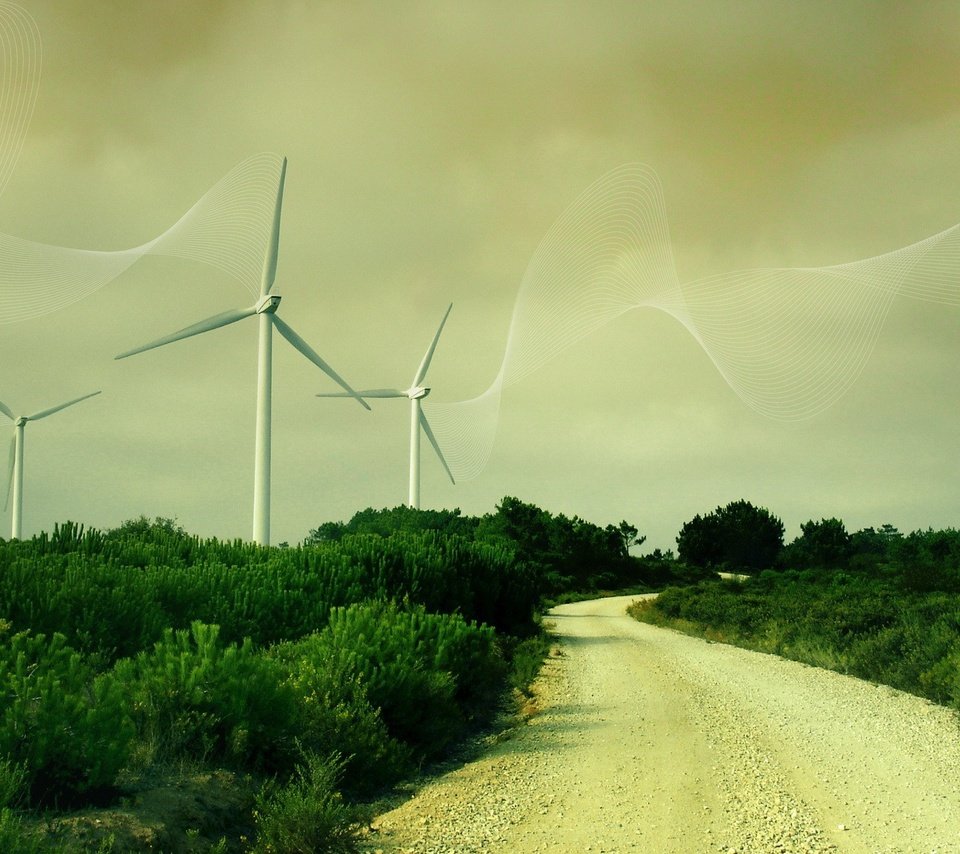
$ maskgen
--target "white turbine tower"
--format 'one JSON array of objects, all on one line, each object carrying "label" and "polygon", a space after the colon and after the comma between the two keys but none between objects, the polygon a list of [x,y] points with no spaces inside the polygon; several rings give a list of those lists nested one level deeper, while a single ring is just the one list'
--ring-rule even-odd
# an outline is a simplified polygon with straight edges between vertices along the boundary
[{"label": "white turbine tower", "polygon": [[[425,433],[452,483],[455,481],[427,419],[421,408],[421,402],[430,392],[430,388],[420,386],[424,381],[439,340],[443,328],[453,306],[451,304],[444,315],[432,341],[423,358],[409,388],[405,390],[395,389],[374,389],[357,392],[362,398],[406,398],[410,400],[410,443],[409,506],[419,510],[420,502],[420,432]],[[317,397],[347,397],[342,393],[320,393]]]},{"label": "white turbine tower", "polygon": [[347,394],[369,410],[368,404],[287,324],[275,315],[282,297],[270,293],[276,277],[283,193],[287,161],[284,157],[278,186],[271,237],[264,263],[259,300],[248,308],[227,310],[144,345],[119,354],[115,359],[120,359],[189,337],[213,330],[255,315],[259,316],[258,384],[256,426],[253,526],[253,540],[260,545],[269,545],[270,537],[271,415],[272,381],[272,331],[274,327],[292,346],[346,390]]},{"label": "white turbine tower", "polygon": [[54,406],[28,416],[15,416],[10,408],[0,401],[0,411],[14,422],[14,431],[10,446],[8,469],[6,484],[4,510],[6,510],[10,499],[11,483],[13,494],[12,527],[11,539],[21,539],[22,531],[23,477],[25,424],[30,421],[37,421],[82,401],[101,393],[99,390]]}]

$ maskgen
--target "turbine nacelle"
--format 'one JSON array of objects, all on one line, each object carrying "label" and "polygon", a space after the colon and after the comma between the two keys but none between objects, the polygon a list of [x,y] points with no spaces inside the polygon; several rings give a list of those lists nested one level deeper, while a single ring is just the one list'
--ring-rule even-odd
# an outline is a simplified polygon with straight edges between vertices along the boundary
[{"label": "turbine nacelle", "polygon": [[278,295],[267,294],[259,299],[254,308],[256,314],[274,314],[277,310],[282,297]]},{"label": "turbine nacelle", "polygon": [[101,394],[99,390],[27,415],[18,416],[4,403],[0,401],[0,412],[14,422],[14,429],[9,448],[9,458],[6,474],[2,482],[4,499],[3,510],[9,505],[11,490],[13,494],[13,506],[11,539],[20,539],[22,531],[22,519],[23,451],[24,429],[27,422],[38,421],[89,398]]},{"label": "turbine nacelle", "polygon": [[[420,385],[425,379],[442,331],[452,308],[452,303],[447,309],[409,387],[405,390],[397,388],[378,388],[361,390],[357,393],[361,399],[366,398],[376,399],[405,398],[411,402],[410,455],[410,480],[409,505],[414,508],[419,508],[420,476],[420,437],[421,431],[428,439],[452,484],[456,482],[421,406],[421,401],[430,394],[431,388]],[[344,397],[348,396],[345,392],[319,393],[317,397]]]}]

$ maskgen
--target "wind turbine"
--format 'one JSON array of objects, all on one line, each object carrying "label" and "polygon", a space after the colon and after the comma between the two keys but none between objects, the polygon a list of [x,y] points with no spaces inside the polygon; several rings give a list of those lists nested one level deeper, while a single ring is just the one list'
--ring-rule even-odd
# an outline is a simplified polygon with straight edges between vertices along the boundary
[{"label": "wind turbine", "polygon": [[[409,388],[405,390],[395,389],[374,389],[357,392],[362,398],[406,398],[410,400],[410,464],[408,505],[415,509],[420,509],[420,437],[421,429],[431,444],[452,483],[455,481],[427,419],[421,408],[421,402],[430,392],[431,388],[420,386],[424,381],[439,340],[443,328],[453,306],[451,304],[444,315],[431,343],[424,356]],[[319,393],[317,397],[347,397],[345,393]]]},{"label": "wind turbine", "polygon": [[54,406],[28,416],[16,416],[6,404],[0,401],[0,411],[14,422],[14,432],[10,447],[4,510],[6,510],[10,500],[11,482],[13,489],[12,531],[10,539],[21,539],[22,529],[23,472],[25,424],[29,421],[37,421],[82,401],[101,393],[99,390]]},{"label": "wind turbine", "polygon": [[287,324],[275,315],[282,297],[270,292],[276,279],[282,202],[287,161],[284,157],[278,185],[271,236],[264,262],[259,299],[255,304],[246,308],[227,310],[149,343],[117,355],[115,359],[121,359],[186,338],[216,329],[255,315],[259,317],[258,381],[256,426],[253,525],[253,540],[260,545],[269,545],[270,535],[271,421],[272,377],[272,332],[274,327],[292,346],[346,390],[347,394],[369,410],[369,405]]}]

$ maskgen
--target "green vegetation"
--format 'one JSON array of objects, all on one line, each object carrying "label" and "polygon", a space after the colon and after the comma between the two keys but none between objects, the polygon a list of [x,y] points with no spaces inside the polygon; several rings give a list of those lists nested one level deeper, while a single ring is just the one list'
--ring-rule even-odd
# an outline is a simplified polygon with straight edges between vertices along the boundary
[{"label": "green vegetation", "polygon": [[268,548],[190,536],[170,520],[139,518],[104,533],[67,523],[27,541],[0,542],[0,848],[5,851],[138,850],[106,832],[76,838],[50,830],[69,810],[99,808],[140,799],[151,780],[216,778],[237,780],[228,818],[202,820],[150,845],[172,851],[350,851],[355,842],[358,804],[382,794],[427,762],[445,756],[469,731],[491,720],[506,690],[526,691],[548,649],[536,617],[545,597],[627,586],[645,589],[685,577],[670,554],[630,555],[643,539],[628,522],[601,527],[580,519],[557,516],[508,496],[490,515],[464,518],[458,511],[364,510],[346,523],[322,523],[300,547]]},{"label": "green vegetation", "polygon": [[677,538],[678,554],[682,562],[691,565],[719,569],[732,568],[738,571],[752,571],[773,565],[783,546],[784,525],[764,508],[758,508],[746,501],[740,499],[703,516],[697,515],[683,526]]},{"label": "green vegetation", "polygon": [[[800,537],[774,551],[769,546],[779,520],[764,511],[732,514],[736,519],[734,541],[747,542],[754,533],[765,550],[765,559],[735,561],[732,550],[705,552],[682,547],[679,553],[734,572],[762,571],[739,581],[710,580],[682,589],[666,589],[656,600],[636,606],[632,612],[638,619],[801,661],[881,683],[960,708],[960,552],[960,530],[918,531],[904,536],[891,525],[848,533],[841,519],[825,519],[803,523]],[[703,526],[703,518],[685,525],[678,542]]]},{"label": "green vegetation", "polygon": [[256,854],[348,854],[357,850],[358,810],[346,803],[337,788],[337,779],[342,769],[335,756],[325,757],[308,755],[303,765],[298,767],[293,779],[286,787],[278,788],[268,784],[258,796],[254,817],[257,829]]},{"label": "green vegetation", "polygon": [[[123,826],[98,828],[91,817],[147,797],[154,782],[177,780],[182,793],[152,815],[183,814],[184,826],[150,843],[152,850],[208,852],[355,851],[364,805],[455,748],[465,735],[491,721],[507,691],[525,694],[550,648],[537,617],[544,604],[617,590],[666,589],[658,600],[637,610],[640,618],[841,670],[960,706],[960,533],[952,530],[901,534],[891,525],[849,533],[837,518],[806,522],[795,540],[784,545],[782,523],[768,511],[740,500],[690,521],[677,538],[680,560],[658,550],[637,557],[644,538],[628,522],[605,526],[558,515],[508,496],[488,515],[467,518],[458,511],[363,510],[347,522],[322,523],[298,547],[268,548],[190,536],[170,520],[136,519],[104,533],[67,523],[28,541],[0,542],[0,850],[14,852],[129,852],[147,845]],[[745,581],[719,582],[717,570],[752,573]],[[70,831],[72,817],[86,815],[88,831]],[[219,797],[209,817],[195,805]]]}]

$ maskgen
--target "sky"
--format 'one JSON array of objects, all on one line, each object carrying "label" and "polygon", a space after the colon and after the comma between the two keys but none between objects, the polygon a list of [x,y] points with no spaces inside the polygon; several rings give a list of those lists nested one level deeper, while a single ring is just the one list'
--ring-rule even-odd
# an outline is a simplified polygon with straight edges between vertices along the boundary
[{"label": "sky", "polygon": [[[168,228],[235,165],[261,151],[288,157],[278,275],[283,317],[355,387],[407,386],[449,302],[454,305],[430,371],[431,402],[467,400],[485,391],[500,367],[518,289],[534,252],[557,218],[592,182],[625,163],[643,162],[660,177],[677,275],[681,282],[752,267],[805,267],[855,261],[912,244],[960,222],[960,5],[955,3],[821,2],[403,2],[21,0],[43,37],[42,81],[22,153],[0,200],[0,231],[29,240],[85,249],[118,250],[143,244]],[[773,420],[744,405],[685,327],[655,309],[632,310],[570,347],[503,393],[496,442],[480,475],[452,486],[424,444],[422,506],[486,514],[507,494],[600,524],[629,521],[648,537],[645,547],[671,548],[684,521],[742,497],[781,517],[791,540],[806,519],[841,517],[850,531],[889,522],[902,529],[957,527],[960,495],[959,307],[897,298],[858,381],[825,412],[794,423]],[[245,322],[116,363],[113,355],[250,299],[241,286],[218,270],[184,259],[147,257],[90,297],[49,315],[0,326],[0,400],[25,413],[101,388],[104,394],[26,428],[24,535],[68,519],[105,529],[142,514],[172,518],[201,536],[251,537],[257,332]],[[371,413],[348,401],[316,399],[331,381],[279,339],[274,346],[272,541],[297,543],[323,521],[349,518],[358,508],[396,506],[406,499],[408,414],[403,401],[374,401]]]}]

